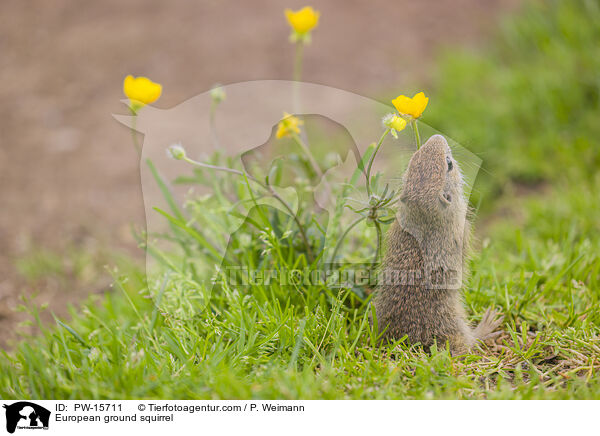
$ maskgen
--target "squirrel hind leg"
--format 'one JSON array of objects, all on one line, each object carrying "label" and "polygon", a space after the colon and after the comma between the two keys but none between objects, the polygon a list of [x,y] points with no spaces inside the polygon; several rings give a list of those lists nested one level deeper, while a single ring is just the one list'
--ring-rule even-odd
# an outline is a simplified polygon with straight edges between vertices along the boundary
[{"label": "squirrel hind leg", "polygon": [[455,356],[467,353],[478,343],[497,338],[503,331],[496,331],[500,326],[504,317],[498,311],[488,308],[477,327],[473,329],[468,326],[466,322],[462,325],[462,334],[455,337],[450,342],[452,354]]},{"label": "squirrel hind leg", "polygon": [[502,331],[496,331],[501,324],[504,318],[504,316],[499,312],[492,308],[488,308],[483,316],[481,321],[473,331],[474,340],[485,341],[490,339],[494,339],[500,335]]}]

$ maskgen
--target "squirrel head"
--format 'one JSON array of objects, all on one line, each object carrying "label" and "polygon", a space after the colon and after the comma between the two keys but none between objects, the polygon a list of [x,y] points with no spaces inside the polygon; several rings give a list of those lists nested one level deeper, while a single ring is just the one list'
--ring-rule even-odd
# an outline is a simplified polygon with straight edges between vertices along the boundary
[{"label": "squirrel head", "polygon": [[441,135],[433,135],[411,158],[404,177],[401,200],[405,208],[432,217],[443,217],[451,214],[458,215],[466,208],[463,192],[463,180],[457,162],[453,159],[451,151],[445,138]]}]

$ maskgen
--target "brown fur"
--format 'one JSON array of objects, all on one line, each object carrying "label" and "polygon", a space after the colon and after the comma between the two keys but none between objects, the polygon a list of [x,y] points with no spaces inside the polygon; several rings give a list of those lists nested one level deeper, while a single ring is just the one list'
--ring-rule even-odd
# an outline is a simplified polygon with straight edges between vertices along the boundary
[{"label": "brown fur", "polygon": [[453,354],[461,354],[471,349],[477,341],[492,337],[501,320],[497,313],[488,309],[479,325],[474,330],[468,326],[461,300],[461,290],[465,275],[465,259],[469,248],[470,227],[467,217],[467,203],[464,196],[462,175],[446,141],[441,135],[434,135],[412,156],[405,174],[400,205],[396,221],[387,234],[387,247],[383,262],[381,279],[375,299],[375,306],[379,330],[385,330],[384,338],[398,339],[406,335],[411,343],[420,343],[428,348],[435,341],[442,346],[447,340]]}]

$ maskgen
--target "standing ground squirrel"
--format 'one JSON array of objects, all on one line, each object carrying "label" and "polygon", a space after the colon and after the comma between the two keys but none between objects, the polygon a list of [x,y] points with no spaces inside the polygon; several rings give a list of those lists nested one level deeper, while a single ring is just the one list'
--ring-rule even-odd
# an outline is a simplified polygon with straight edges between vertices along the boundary
[{"label": "standing ground squirrel", "polygon": [[440,135],[433,135],[412,157],[404,176],[400,205],[396,220],[387,234],[386,243],[387,247],[382,266],[381,280],[374,302],[379,330],[385,331],[384,338],[398,339],[406,335],[411,343],[420,343],[427,348],[435,341],[441,346],[448,340],[452,354],[461,354],[471,349],[477,340],[484,340],[496,336],[495,331],[503,319],[495,311],[488,309],[477,327],[473,329],[468,326],[461,298],[461,290],[465,273],[465,258],[469,248],[470,227],[467,217],[468,206],[463,191],[463,178],[446,140]]}]

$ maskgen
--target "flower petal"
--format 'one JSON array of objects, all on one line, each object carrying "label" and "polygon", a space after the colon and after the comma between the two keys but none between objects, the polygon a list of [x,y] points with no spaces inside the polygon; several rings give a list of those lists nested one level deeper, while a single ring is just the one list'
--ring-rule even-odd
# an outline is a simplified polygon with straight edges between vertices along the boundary
[{"label": "flower petal", "polygon": [[286,17],[290,25],[295,32],[300,35],[303,35],[307,33],[317,26],[320,15],[320,13],[309,6],[307,6],[297,11],[293,11],[289,9],[285,10]]},{"label": "flower petal", "polygon": [[395,106],[399,113],[409,115],[414,118],[419,118],[422,114],[426,107],[428,103],[428,99],[423,92],[419,92],[411,98],[403,95],[398,96],[396,99],[392,100],[393,105]]},{"label": "flower petal", "polygon": [[162,92],[162,85],[156,83],[145,77],[134,77],[129,75],[124,79],[123,88],[124,94],[129,98],[132,103],[135,102],[136,106],[140,107],[144,105],[149,104],[157,100],[160,96]]}]

